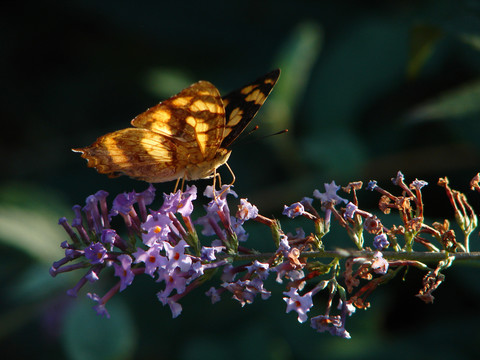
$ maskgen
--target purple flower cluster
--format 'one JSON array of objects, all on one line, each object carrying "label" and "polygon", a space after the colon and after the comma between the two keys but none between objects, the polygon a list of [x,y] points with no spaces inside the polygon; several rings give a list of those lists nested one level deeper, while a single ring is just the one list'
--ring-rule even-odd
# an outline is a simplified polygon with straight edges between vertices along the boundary
[{"label": "purple flower cluster", "polygon": [[[215,235],[219,238],[212,241],[211,246],[201,246],[191,216],[193,209],[193,202],[197,197],[197,190],[195,186],[189,187],[184,191],[164,195],[163,204],[158,210],[146,209],[155,199],[155,189],[151,186],[142,193],[133,192],[120,194],[114,200],[109,211],[106,200],[108,193],[101,191],[87,198],[84,208],[77,205],[73,207],[75,216],[70,225],[65,217],[58,220],[72,240],[61,244],[65,251],[65,257],[52,265],[50,272],[51,276],[78,269],[86,269],[86,272],[74,288],[66,292],[72,296],[76,296],[85,283],[99,280],[101,271],[106,267],[113,266],[115,275],[120,281],[102,297],[91,293],[87,295],[98,304],[94,307],[98,314],[109,317],[105,304],[115,293],[125,290],[133,281],[136,275],[146,274],[165,286],[156,295],[163,305],[169,305],[174,318],[181,313],[182,307],[177,301],[201,282],[194,282],[203,275],[205,270],[226,265],[227,260],[217,259],[218,255],[227,252],[234,254],[238,253],[238,241],[245,241],[248,236],[243,227],[244,222],[257,216],[259,210],[245,199],[241,199],[237,216],[231,216],[226,200],[228,194],[236,196],[230,187],[224,187],[219,191],[213,191],[212,187],[206,188],[205,195],[213,199],[205,206],[206,214],[195,222],[203,226],[203,235]],[[264,297],[268,292],[263,289],[263,284],[256,279],[244,285],[252,293],[261,292]],[[111,227],[113,217],[120,217],[123,221],[125,236],[118,235],[123,231]],[[257,272],[269,270],[258,266]]]},{"label": "purple flower cluster", "polygon": [[[64,216],[58,221],[70,237],[71,242],[65,241],[60,245],[65,249],[65,257],[58,261],[54,262],[49,272],[53,277],[60,273],[79,269],[88,269],[84,275],[74,287],[66,292],[71,296],[77,296],[79,290],[88,282],[98,281],[100,272],[106,267],[116,263],[125,269],[129,269],[129,260],[125,259],[122,254],[128,254],[134,247],[134,239],[121,237],[116,230],[111,228],[111,222],[112,218],[119,215],[123,218],[126,229],[129,235],[139,231],[141,222],[145,220],[147,212],[146,206],[151,204],[155,195],[155,189],[151,186],[146,190],[140,193],[133,192],[120,194],[114,199],[112,209],[108,209],[106,200],[108,193],[102,190],[93,195],[87,197],[85,206],[75,205],[73,209],[75,216],[70,225]],[[125,275],[116,268],[116,274],[122,273],[122,290],[134,279],[128,270],[124,270]],[[109,315],[102,306],[110,297],[101,299],[93,294],[91,298],[98,302],[97,310],[102,314]],[[135,203],[140,214],[140,217],[134,207]]]}]

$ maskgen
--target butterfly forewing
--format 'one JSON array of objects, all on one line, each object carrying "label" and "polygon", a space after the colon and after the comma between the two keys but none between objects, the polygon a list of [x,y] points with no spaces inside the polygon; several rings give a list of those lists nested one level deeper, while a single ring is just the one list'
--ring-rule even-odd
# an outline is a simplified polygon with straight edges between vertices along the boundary
[{"label": "butterfly forewing", "polygon": [[211,159],[215,154],[223,139],[225,123],[225,110],[219,93],[216,87],[207,81],[199,81],[172,97],[149,109],[132,120],[131,124],[136,127],[150,130],[159,134],[174,138],[191,146],[193,141],[196,143],[200,152],[205,159]]},{"label": "butterfly forewing", "polygon": [[226,125],[223,140],[221,146],[225,148],[231,145],[236,138],[241,134],[251,121],[265,101],[277,81],[280,74],[280,70],[276,69],[249,84],[226,95],[222,98],[225,106]]}]

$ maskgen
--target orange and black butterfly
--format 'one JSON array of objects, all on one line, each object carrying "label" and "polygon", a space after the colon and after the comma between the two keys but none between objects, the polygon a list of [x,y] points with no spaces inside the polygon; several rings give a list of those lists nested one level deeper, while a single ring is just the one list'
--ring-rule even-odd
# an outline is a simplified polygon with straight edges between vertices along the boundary
[{"label": "orange and black butterfly", "polygon": [[251,83],[222,97],[216,87],[207,81],[200,81],[183,90],[179,93],[142,113],[130,121],[134,128],[127,128],[101,136],[92,145],[82,148],[72,149],[88,161],[88,166],[94,168],[100,173],[107,174],[111,177],[123,175],[153,183],[170,181],[177,179],[193,180],[213,177],[218,167],[226,163],[231,153],[228,148],[244,130],[256,114],[273,88],[280,74],[278,69],[263,76]]}]

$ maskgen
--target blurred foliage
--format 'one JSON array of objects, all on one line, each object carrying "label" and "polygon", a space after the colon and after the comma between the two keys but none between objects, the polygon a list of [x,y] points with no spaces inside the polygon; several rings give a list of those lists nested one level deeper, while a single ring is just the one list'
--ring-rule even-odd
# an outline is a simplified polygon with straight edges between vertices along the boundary
[{"label": "blurred foliage", "polygon": [[439,28],[433,26],[422,24],[413,27],[411,31],[410,51],[409,60],[407,71],[407,76],[411,79],[417,77],[424,66],[426,61],[430,59],[439,39],[441,39],[443,34]]},{"label": "blurred foliage", "polygon": [[[7,2],[0,14],[2,54],[0,58],[3,84],[1,115],[4,124],[0,144],[3,162],[0,195],[1,282],[0,345],[6,358],[163,358],[167,359],[230,358],[300,359],[329,358],[401,358],[409,352],[427,358],[451,356],[472,357],[479,334],[477,325],[479,292],[474,268],[458,268],[449,271],[433,305],[425,305],[413,296],[418,290],[422,275],[411,270],[406,276],[406,284],[399,281],[380,289],[371,299],[373,308],[347,321],[353,340],[335,339],[298,324],[293,314],[285,315],[285,303],[278,297],[242,308],[228,299],[212,306],[201,291],[183,300],[184,313],[176,320],[156,299],[152,283],[140,280],[114,301],[110,309],[115,319],[104,320],[85,310],[85,300],[69,300],[64,293],[81,275],[48,278],[50,261],[60,258],[58,244],[67,237],[56,223],[61,215],[72,219],[71,205],[84,202],[86,196],[102,188],[111,193],[144,189],[147,185],[126,178],[110,179],[86,167],[83,159],[69,149],[89,144],[106,132],[126,127],[134,116],[199,79],[211,80],[224,94],[279,66],[283,75],[255,122],[261,128],[254,135],[243,137],[234,145],[230,163],[237,177],[235,191],[257,205],[262,213],[279,217],[283,204],[298,200],[332,179],[343,186],[349,181],[374,179],[385,185],[400,168],[409,179],[420,178],[432,184],[425,191],[426,214],[436,219],[453,215],[441,191],[434,186],[438,177],[447,175],[455,187],[465,192],[480,163],[479,139],[480,3],[472,0],[328,2],[302,0],[179,2],[139,1],[35,1]],[[253,228],[250,238],[262,243],[269,236]],[[158,193],[172,191],[173,184],[158,184]],[[375,200],[362,194],[363,205],[375,206]],[[287,134],[261,139],[287,127]],[[99,284],[97,291],[102,294],[109,284]],[[442,346],[431,345],[442,338]],[[282,289],[272,282],[273,291]],[[200,180],[200,189],[209,182]]]},{"label": "blurred foliage", "polygon": [[126,304],[119,298],[112,301],[109,308],[112,317],[107,321],[97,316],[95,312],[91,310],[91,301],[85,297],[76,301],[70,309],[66,312],[63,325],[65,330],[63,334],[63,344],[70,358],[75,360],[90,359],[94,360],[99,359],[117,359],[119,360],[132,358],[137,340],[132,317],[131,312],[126,308]]},{"label": "blurred foliage", "polygon": [[[27,254],[40,263],[49,264],[63,255],[63,251],[57,246],[64,240],[62,234],[57,230],[58,214],[68,209],[60,200],[56,198],[57,193],[45,189],[35,188],[27,184],[16,184],[14,185],[6,185],[0,189],[0,236],[2,242]],[[24,226],[27,220],[29,226]]]},{"label": "blurred foliage", "polygon": [[480,81],[477,80],[473,83],[468,84],[454,89],[438,96],[438,98],[433,99],[427,103],[423,104],[416,108],[409,114],[412,121],[416,122],[447,119],[455,120],[454,119],[466,117],[470,115],[477,115],[480,111],[480,102],[478,101],[480,98]]}]

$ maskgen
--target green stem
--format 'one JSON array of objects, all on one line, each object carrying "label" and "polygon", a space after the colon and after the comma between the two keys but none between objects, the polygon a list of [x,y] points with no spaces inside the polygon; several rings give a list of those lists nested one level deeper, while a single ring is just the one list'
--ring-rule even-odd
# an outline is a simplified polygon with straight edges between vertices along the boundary
[{"label": "green stem", "polygon": [[[468,253],[464,252],[455,253],[435,252],[408,252],[386,251],[382,251],[383,257],[389,260],[412,260],[424,262],[437,262],[445,259],[448,257],[453,257],[455,261],[459,261],[480,260],[480,252],[472,252]],[[299,257],[316,258],[339,258],[337,259],[352,257],[372,257],[377,251],[362,251],[338,249],[339,250],[325,251],[315,251],[303,252]],[[260,254],[248,254],[235,256],[233,260],[238,261],[262,260],[271,258],[275,253],[262,253]]]}]

